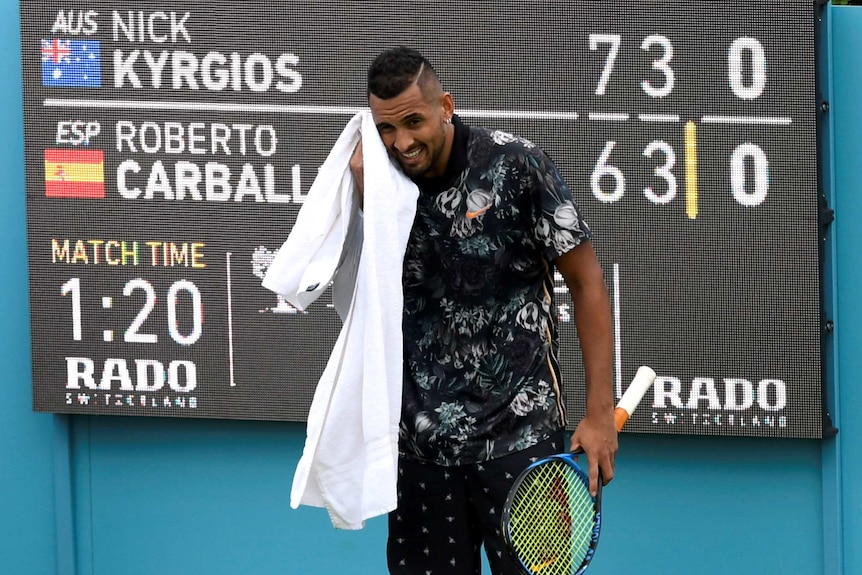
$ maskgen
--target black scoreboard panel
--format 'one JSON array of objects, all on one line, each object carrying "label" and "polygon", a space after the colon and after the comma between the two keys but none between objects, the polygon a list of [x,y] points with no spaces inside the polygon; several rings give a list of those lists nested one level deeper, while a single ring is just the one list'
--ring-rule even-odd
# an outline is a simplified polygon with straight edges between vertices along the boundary
[{"label": "black scoreboard panel", "polygon": [[[542,146],[558,164],[595,233],[594,244],[603,264],[614,311],[614,379],[618,397],[641,363],[651,365],[660,376],[627,429],[642,432],[799,437],[821,437],[821,344],[814,77],[814,10],[811,2],[600,1],[594,2],[209,2],[84,2],[73,4],[22,0],[21,7],[34,408],[43,412],[288,420],[302,420],[341,324],[325,296],[303,314],[259,285],[269,263],[289,231],[318,168],[349,118],[365,106],[365,70],[376,53],[399,44],[416,47],[433,62],[465,122],[511,131]],[[557,293],[571,424],[583,413],[583,384],[570,298],[560,277]]]}]

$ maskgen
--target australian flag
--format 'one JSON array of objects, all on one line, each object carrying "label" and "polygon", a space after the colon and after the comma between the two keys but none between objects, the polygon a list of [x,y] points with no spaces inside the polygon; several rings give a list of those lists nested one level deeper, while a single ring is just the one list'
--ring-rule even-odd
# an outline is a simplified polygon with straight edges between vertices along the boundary
[{"label": "australian flag", "polygon": [[58,87],[101,87],[101,72],[100,45],[99,41],[91,40],[86,41],[53,39],[47,40],[42,39],[41,44],[42,76],[43,86]]}]

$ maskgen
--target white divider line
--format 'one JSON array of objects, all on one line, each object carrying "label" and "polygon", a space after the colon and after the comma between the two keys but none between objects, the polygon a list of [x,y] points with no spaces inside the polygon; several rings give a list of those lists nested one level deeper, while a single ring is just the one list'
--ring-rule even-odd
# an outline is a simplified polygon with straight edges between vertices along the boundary
[{"label": "white divider line", "polygon": [[[82,108],[167,110],[277,113],[313,115],[328,115],[351,116],[368,108],[351,106],[293,105],[263,104],[220,102],[196,102],[153,100],[74,99],[47,98],[42,101],[44,107],[77,107]],[[496,110],[464,109],[457,112],[460,116],[478,118],[558,120],[573,121],[580,119],[581,115],[576,112],[536,111],[524,110]],[[793,121],[790,117],[731,116],[705,115],[701,119],[701,123],[730,124],[791,125]],[[621,122],[628,121],[631,117],[629,113],[603,112],[589,112],[586,117],[592,121],[608,121]],[[680,116],[673,114],[638,114],[637,118],[642,121],[657,122],[680,122]]]},{"label": "white divider line", "polygon": [[72,107],[118,109],[139,109],[162,110],[245,112],[280,113],[331,115],[353,115],[367,108],[359,107],[332,106],[289,105],[236,103],[224,102],[196,102],[141,100],[109,100],[87,99],[66,99],[48,98],[43,101],[43,105],[47,107]]},{"label": "white divider line", "polygon": [[[48,98],[43,101],[44,107],[71,107],[117,109],[140,109],[163,110],[280,113],[314,115],[354,115],[368,107],[260,104],[217,102],[196,102],[144,100],[68,99]],[[540,119],[547,120],[577,120],[580,116],[574,112],[562,112],[519,110],[494,110],[464,109],[456,111],[460,116],[482,118]]]},{"label": "white divider line", "polygon": [[679,115],[673,114],[638,114],[638,120],[645,122],[679,122],[681,118]]},{"label": "white divider line", "polygon": [[590,112],[588,115],[588,119],[592,121],[610,121],[621,122],[628,121],[631,116],[627,113],[616,113],[594,112]]},{"label": "white divider line", "polygon": [[730,116],[704,115],[701,120],[702,123],[737,124],[783,125],[788,125],[792,124],[792,118],[788,117],[769,117],[747,116]]}]

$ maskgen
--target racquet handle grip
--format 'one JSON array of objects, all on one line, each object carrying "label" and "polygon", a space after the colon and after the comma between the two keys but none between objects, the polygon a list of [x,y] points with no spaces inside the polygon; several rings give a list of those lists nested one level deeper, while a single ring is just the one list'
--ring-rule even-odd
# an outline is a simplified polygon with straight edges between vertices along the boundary
[{"label": "racquet handle grip", "polygon": [[624,409],[617,407],[615,409],[614,416],[615,424],[617,431],[621,431],[623,428],[629,417],[629,415]]},{"label": "racquet handle grip", "polygon": [[640,402],[646,392],[652,385],[657,374],[649,366],[641,366],[617,405],[614,414],[615,424],[618,431],[622,430],[625,424]]}]

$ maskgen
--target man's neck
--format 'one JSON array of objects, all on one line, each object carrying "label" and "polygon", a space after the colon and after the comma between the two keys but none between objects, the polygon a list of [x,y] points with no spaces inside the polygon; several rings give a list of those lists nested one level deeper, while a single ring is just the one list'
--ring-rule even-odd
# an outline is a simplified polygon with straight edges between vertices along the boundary
[{"label": "man's neck", "polygon": [[454,115],[452,125],[447,125],[447,135],[445,155],[447,161],[443,162],[443,168],[439,175],[429,177],[427,176],[412,178],[422,191],[436,191],[442,186],[447,184],[457,174],[467,167],[467,141],[469,134],[469,127],[461,122],[460,118]]}]

